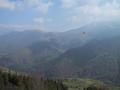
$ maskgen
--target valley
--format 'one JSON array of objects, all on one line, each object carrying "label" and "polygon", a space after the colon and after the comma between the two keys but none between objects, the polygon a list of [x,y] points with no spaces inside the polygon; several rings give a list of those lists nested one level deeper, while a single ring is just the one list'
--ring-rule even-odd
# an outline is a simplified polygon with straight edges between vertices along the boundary
[{"label": "valley", "polygon": [[[77,85],[79,86],[72,86],[70,87],[75,87],[82,88],[81,85],[82,79],[83,79],[84,84],[87,85],[87,80],[82,78],[85,78],[89,78],[88,82],[94,83],[94,82],[90,80],[99,80],[95,82],[96,84],[99,81],[106,83],[104,84],[109,84],[115,86],[115,87],[120,85],[120,75],[119,77],[120,71],[120,55],[119,57],[120,51],[120,43],[119,38],[120,40],[120,35],[119,31],[120,27],[114,21],[114,23],[111,29],[111,23],[95,23],[88,25],[82,27],[77,29],[64,32],[56,32],[58,33],[35,31],[26,31],[16,32],[18,31],[10,32],[8,33],[0,36],[0,66],[9,68],[10,69],[20,72],[24,72],[30,75],[34,75],[35,74],[40,75],[43,77],[51,79],[52,78],[81,78],[80,80],[80,84]],[[72,83],[72,80],[68,81],[69,82],[65,81],[69,88],[69,86],[70,81]],[[74,81],[73,83],[75,83],[79,82],[79,79]],[[118,90],[120,89],[116,89],[114,90]]]}]

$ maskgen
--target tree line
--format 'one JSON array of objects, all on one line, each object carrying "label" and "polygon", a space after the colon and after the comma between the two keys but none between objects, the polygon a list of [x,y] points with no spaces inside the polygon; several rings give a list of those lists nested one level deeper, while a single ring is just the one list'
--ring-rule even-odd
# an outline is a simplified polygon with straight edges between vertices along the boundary
[{"label": "tree line", "polygon": [[0,90],[67,90],[67,87],[64,86],[61,81],[57,81],[53,80],[55,81],[51,80],[42,78],[38,78],[26,75],[20,74],[16,72],[14,72],[14,73],[10,71],[6,72],[3,72],[1,69],[0,72]]}]

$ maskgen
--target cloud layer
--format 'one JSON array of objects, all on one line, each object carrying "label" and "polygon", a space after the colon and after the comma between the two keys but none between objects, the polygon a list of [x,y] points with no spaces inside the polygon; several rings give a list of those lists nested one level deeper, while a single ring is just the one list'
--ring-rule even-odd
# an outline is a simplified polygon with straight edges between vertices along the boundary
[{"label": "cloud layer", "polygon": [[79,23],[82,22],[95,21],[104,20],[108,20],[118,18],[120,17],[120,5],[119,0],[60,0],[62,1],[62,5],[64,9],[67,9],[65,10],[71,13],[71,16],[68,18],[72,20],[71,21]]},{"label": "cloud layer", "polygon": [[26,8],[33,8],[37,10],[42,13],[47,13],[49,9],[53,4],[52,1],[48,0],[49,1],[44,2],[44,0],[0,0],[0,8],[9,9],[9,10],[13,10],[21,8],[25,9]]},{"label": "cloud layer", "polygon": [[[15,13],[10,16],[8,14],[8,19],[12,17],[18,17],[17,19],[21,18],[20,22],[22,19],[22,18],[26,19],[26,20],[26,24],[30,24],[28,26],[32,24],[35,25],[40,26],[40,28],[44,26],[45,28],[53,30],[52,29],[58,30],[56,29],[60,28],[61,31],[64,28],[62,27],[66,27],[66,29],[69,29],[69,27],[78,27],[83,24],[90,23],[88,22],[100,21],[118,20],[120,20],[120,0],[0,0],[0,10],[7,10],[3,12],[10,12],[6,14],[13,13]],[[10,27],[14,27],[17,25],[7,25]],[[17,14],[19,11],[20,10],[21,16]],[[3,21],[5,24],[5,21],[2,18],[1,22]],[[4,18],[7,19],[6,18],[3,14],[3,18]],[[2,23],[1,23],[1,27],[2,25],[5,27]],[[6,19],[6,24],[8,21]],[[23,20],[24,23],[25,21],[25,20]],[[14,22],[15,24],[17,23],[15,22]],[[16,21],[18,20],[13,20]],[[25,18],[29,18],[27,19]],[[19,24],[18,22],[17,24]],[[12,16],[13,15],[15,16]],[[16,16],[17,15],[19,16]],[[31,19],[33,20],[30,20]],[[30,22],[27,22],[28,21]]]},{"label": "cloud layer", "polygon": [[16,6],[14,2],[11,2],[7,0],[0,0],[0,8],[10,9],[11,10],[15,9]]}]

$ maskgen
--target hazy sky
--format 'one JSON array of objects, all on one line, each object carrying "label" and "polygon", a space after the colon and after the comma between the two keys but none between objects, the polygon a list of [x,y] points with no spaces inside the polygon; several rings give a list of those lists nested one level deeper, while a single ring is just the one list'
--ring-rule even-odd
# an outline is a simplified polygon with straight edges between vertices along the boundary
[{"label": "hazy sky", "polygon": [[0,28],[19,29],[17,30],[30,29],[38,29],[48,31],[60,31],[67,30],[71,28],[74,28],[79,27],[84,24],[95,21],[100,21],[115,20],[115,19],[119,20],[120,16],[120,0],[0,0]]}]

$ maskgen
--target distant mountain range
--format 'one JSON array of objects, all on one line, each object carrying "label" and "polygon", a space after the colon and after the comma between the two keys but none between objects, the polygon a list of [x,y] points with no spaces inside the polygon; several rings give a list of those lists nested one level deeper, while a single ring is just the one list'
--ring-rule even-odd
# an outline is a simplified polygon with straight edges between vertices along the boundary
[{"label": "distant mountain range", "polygon": [[[100,40],[94,40],[85,45],[81,47],[74,48],[67,51],[51,62],[47,63],[50,64],[46,72],[47,73],[46,75],[57,77],[86,77],[98,79],[106,81],[110,81],[118,83],[120,83],[119,78],[120,80],[120,55],[119,57],[120,51],[120,37],[115,37],[115,38]],[[48,74],[52,73],[51,74],[51,75]]]},{"label": "distant mountain range", "polygon": [[0,36],[0,65],[6,67],[13,69],[30,73],[37,73],[44,76],[51,77],[85,77],[98,79],[102,80],[106,82],[119,84],[120,82],[120,75],[119,77],[120,71],[120,56],[119,58],[120,50],[120,26],[118,22],[100,22],[98,23],[94,23],[86,25],[77,29],[72,30],[64,32],[61,32],[57,33],[53,32],[31,31],[23,31],[19,32],[17,31],[11,32],[1,35]]}]

